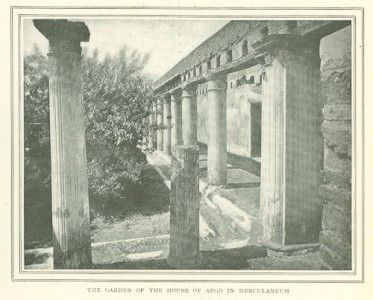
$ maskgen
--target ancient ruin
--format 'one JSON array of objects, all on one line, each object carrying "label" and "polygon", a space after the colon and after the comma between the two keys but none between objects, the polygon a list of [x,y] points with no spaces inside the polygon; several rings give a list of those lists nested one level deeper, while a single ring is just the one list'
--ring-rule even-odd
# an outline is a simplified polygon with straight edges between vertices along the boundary
[{"label": "ancient ruin", "polygon": [[[149,122],[154,125],[149,133],[148,147],[174,159],[171,183],[171,236],[170,263],[177,267],[193,267],[198,259],[198,237],[196,223],[198,219],[198,187],[198,180],[190,174],[197,174],[196,145],[207,148],[206,166],[207,170],[206,182],[199,182],[202,193],[216,189],[231,189],[239,185],[231,181],[230,160],[252,165],[260,181],[251,184],[260,191],[260,212],[249,224],[243,219],[237,221],[238,226],[249,231],[257,225],[260,243],[271,253],[293,254],[304,251],[317,251],[328,269],[351,269],[351,61],[340,61],[331,57],[325,62],[320,56],[320,42],[350,25],[350,21],[295,21],[231,21],[184,58],[154,84],[154,92],[159,94],[159,101],[151,106]],[[84,128],[82,120],[82,91],[80,69],[80,43],[89,41],[89,30],[83,23],[58,20],[35,20],[35,26],[50,42],[50,106],[54,116],[51,120],[53,223],[55,237],[54,256],[55,268],[88,268],[91,261],[90,252],[88,202]],[[190,245],[192,251],[185,251],[185,243]]]}]

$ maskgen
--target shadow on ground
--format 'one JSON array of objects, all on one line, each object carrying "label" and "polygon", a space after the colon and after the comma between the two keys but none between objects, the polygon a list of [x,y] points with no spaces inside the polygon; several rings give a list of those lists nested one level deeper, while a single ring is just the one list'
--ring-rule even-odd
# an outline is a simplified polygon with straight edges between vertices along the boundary
[{"label": "shadow on ground", "polygon": [[25,256],[25,265],[37,264],[41,264],[45,263],[49,259],[50,255],[49,253],[32,252],[30,253],[26,253]]},{"label": "shadow on ground", "polygon": [[[201,251],[201,261],[200,265],[192,268],[198,270],[231,270],[248,269],[248,264],[247,260],[266,256],[266,249],[260,246],[250,245],[242,248],[207,251]],[[151,259],[153,260],[135,261],[127,261],[110,264],[95,264],[94,269],[175,269],[169,266],[166,259]]]}]

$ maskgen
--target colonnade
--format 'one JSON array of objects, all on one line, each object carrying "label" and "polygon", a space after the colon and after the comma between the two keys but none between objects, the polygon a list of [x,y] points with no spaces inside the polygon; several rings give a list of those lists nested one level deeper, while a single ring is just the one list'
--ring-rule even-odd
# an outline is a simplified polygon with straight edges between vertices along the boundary
[{"label": "colonnade", "polygon": [[[157,149],[167,155],[171,155],[171,149],[176,146],[181,145],[197,145],[197,102],[196,95],[197,85],[191,84],[182,87],[171,92],[164,93],[158,103],[158,107],[152,106],[149,120],[158,119],[158,129],[151,128],[150,136],[157,136]],[[209,77],[207,90],[209,99],[208,118],[208,180],[211,185],[227,185],[227,149],[226,126],[226,76],[220,76]]]},{"label": "colonnade", "polygon": [[[317,242],[321,224],[322,204],[318,196],[323,146],[320,127],[321,105],[319,39],[303,40],[299,38],[283,39],[279,34],[250,46],[258,52],[258,61],[263,67],[263,82],[261,186],[260,190],[263,242],[267,247],[281,250],[300,245],[304,248]],[[82,268],[89,267],[91,260],[87,169],[83,112],[81,57],[80,42],[89,40],[89,31],[84,23],[61,20],[34,20],[35,27],[49,40],[49,60],[50,80],[49,87],[50,103],[52,178],[52,209],[54,240],[54,268]],[[150,132],[150,143],[169,156],[173,147],[180,145],[191,146],[197,144],[197,118],[196,85],[185,81],[182,87],[163,94],[161,99],[153,105],[149,121],[158,127],[157,132]],[[227,185],[226,90],[226,74],[206,75],[208,99],[208,132],[208,180],[210,185]]]},{"label": "colonnade", "polygon": [[[258,52],[257,61],[262,67],[262,128],[260,202],[263,231],[262,242],[269,248],[277,250],[294,250],[317,246],[319,233],[321,229],[322,203],[318,195],[318,188],[321,178],[323,143],[320,125],[322,104],[320,74],[319,39],[307,41],[297,37],[291,40],[278,36],[265,38],[252,46]],[[209,185],[220,186],[227,186],[227,131],[226,100],[227,78],[226,74],[206,75],[208,109],[205,113],[208,117],[207,127],[208,135],[207,176]],[[171,110],[171,124],[177,124],[177,128],[171,128],[173,140],[168,138],[169,129],[164,129],[162,137],[158,129],[158,142],[168,143],[163,148],[164,153],[169,154],[170,147],[181,144],[192,145],[197,143],[197,113],[196,84],[185,82],[182,87],[163,94],[165,100],[159,104],[164,106],[164,112],[168,111],[168,98],[177,99],[182,102],[181,115],[179,110]]]}]

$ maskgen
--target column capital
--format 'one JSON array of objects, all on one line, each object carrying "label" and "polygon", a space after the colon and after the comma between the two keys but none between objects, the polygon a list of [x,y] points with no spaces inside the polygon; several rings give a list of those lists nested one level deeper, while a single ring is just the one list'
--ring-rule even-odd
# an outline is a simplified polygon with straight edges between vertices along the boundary
[{"label": "column capital", "polygon": [[49,40],[53,39],[74,40],[78,42],[88,42],[90,37],[90,33],[88,28],[84,22],[73,22],[65,20],[61,20],[55,19],[57,20],[47,19],[34,19],[33,22],[35,27]]},{"label": "column capital", "polygon": [[189,85],[184,85],[182,88],[182,98],[186,97],[190,97],[195,95],[197,87],[197,85],[195,84],[187,84]]},{"label": "column capital", "polygon": [[168,92],[164,93],[163,93],[161,98],[159,100],[160,102],[165,103],[170,102],[171,96],[172,95]]},{"label": "column capital", "polygon": [[173,102],[177,102],[181,101],[181,94],[179,90],[175,90],[177,91],[170,92],[170,101]]},{"label": "column capital", "polygon": [[319,49],[320,39],[307,39],[298,35],[292,35],[279,34],[275,35],[270,35],[265,37],[261,40],[251,45],[257,54],[257,62],[263,66],[271,65],[274,60],[276,60],[285,65],[291,62],[298,62],[306,65],[319,64],[320,60]]},{"label": "column capital", "polygon": [[80,42],[88,42],[90,37],[90,33],[88,28],[84,22],[73,22],[65,20],[41,19],[34,19],[33,21],[34,25],[41,34],[47,38],[49,42],[49,46],[50,54],[63,53],[76,53],[80,55],[81,51]]},{"label": "column capital", "polygon": [[227,75],[225,74],[214,74],[207,77],[207,91],[218,90],[226,90],[227,86]]}]

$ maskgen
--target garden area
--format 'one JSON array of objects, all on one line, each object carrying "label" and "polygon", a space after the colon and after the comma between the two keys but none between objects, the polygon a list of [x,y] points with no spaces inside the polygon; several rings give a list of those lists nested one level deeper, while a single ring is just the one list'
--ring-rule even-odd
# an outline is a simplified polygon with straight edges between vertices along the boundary
[{"label": "garden area", "polygon": [[[124,45],[115,55],[102,57],[97,50],[89,54],[84,48],[82,53],[83,91],[85,114],[91,230],[92,242],[101,242],[167,234],[169,230],[169,191],[155,170],[147,164],[144,152],[140,147],[144,137],[149,131],[147,120],[149,106],[157,100],[151,89],[151,80],[143,71],[149,57],[129,50]],[[51,170],[49,118],[48,71],[48,58],[35,46],[32,53],[24,57],[24,154],[25,158],[24,181],[24,228],[26,249],[48,247],[52,246],[51,185]]]}]

